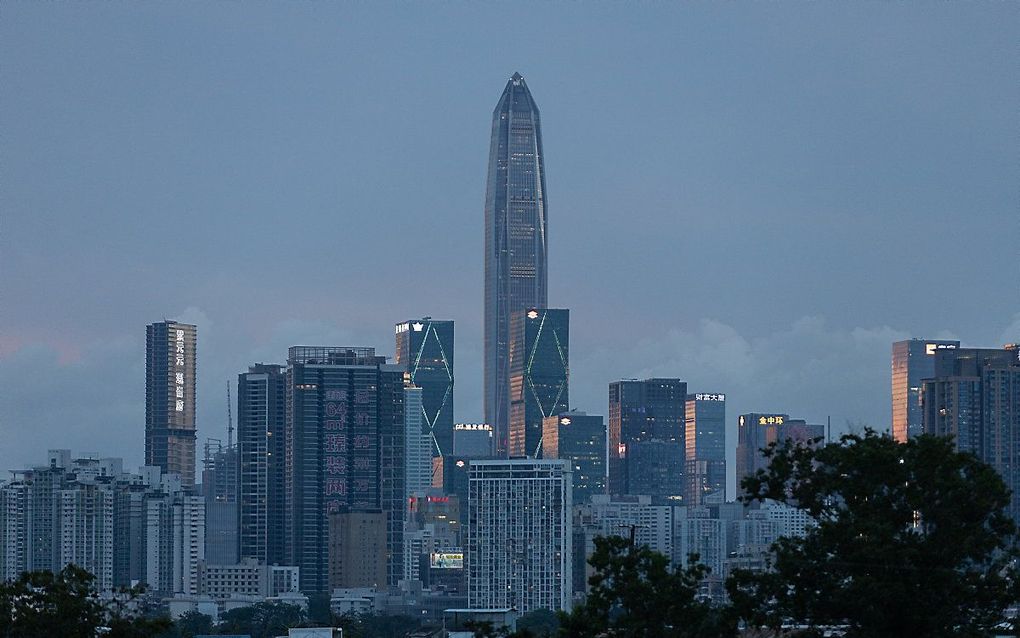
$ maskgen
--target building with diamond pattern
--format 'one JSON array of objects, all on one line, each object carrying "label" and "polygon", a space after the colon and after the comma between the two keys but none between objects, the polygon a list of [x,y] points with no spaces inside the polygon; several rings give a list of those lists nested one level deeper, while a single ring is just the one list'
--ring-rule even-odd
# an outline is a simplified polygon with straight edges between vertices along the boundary
[{"label": "building with diamond pattern", "polygon": [[413,385],[422,389],[422,424],[431,439],[432,455],[436,457],[452,453],[454,417],[454,322],[434,320],[428,317],[396,324],[396,364],[406,367]]},{"label": "building with diamond pattern", "polygon": [[569,311],[565,309],[530,308],[513,314],[511,323],[510,362],[510,408],[509,451],[511,456],[541,458],[544,418],[569,411],[569,347]]}]

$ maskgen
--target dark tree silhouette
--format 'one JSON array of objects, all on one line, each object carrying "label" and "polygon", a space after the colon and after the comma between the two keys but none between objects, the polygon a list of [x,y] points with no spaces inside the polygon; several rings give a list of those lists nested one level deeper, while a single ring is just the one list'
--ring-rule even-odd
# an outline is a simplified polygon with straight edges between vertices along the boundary
[{"label": "dark tree silhouette", "polygon": [[844,626],[847,636],[986,636],[1002,621],[1004,608],[1017,599],[1015,560],[1016,526],[1007,513],[1010,493],[996,471],[970,454],[956,452],[952,441],[924,435],[901,444],[867,429],[863,435],[844,435],[839,442],[823,446],[788,445],[768,448],[769,467],[741,481],[749,496],[745,500],[772,499],[805,509],[817,522],[804,539],[785,538],[776,543],[772,572],[763,573],[736,572],[727,585],[736,612],[753,627],[778,631],[782,625],[806,627],[808,636],[827,626]]}]

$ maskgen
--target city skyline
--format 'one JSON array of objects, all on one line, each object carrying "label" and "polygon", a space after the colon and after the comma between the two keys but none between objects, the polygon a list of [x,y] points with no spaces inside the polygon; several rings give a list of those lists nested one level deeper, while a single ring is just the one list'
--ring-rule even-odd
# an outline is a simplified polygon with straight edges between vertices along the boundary
[{"label": "city skyline", "polygon": [[[598,109],[598,119],[585,115],[572,116],[594,96],[570,66],[541,61],[537,54],[518,61],[492,60],[478,65],[463,77],[443,80],[427,93],[429,103],[440,106],[439,113],[429,111],[429,122],[449,132],[454,125],[466,130],[449,138],[445,151],[454,157],[454,167],[440,182],[453,178],[471,187],[443,196],[429,186],[425,205],[436,228],[423,230],[437,245],[450,229],[464,226],[464,234],[452,237],[470,248],[461,256],[450,250],[440,262],[417,247],[428,242],[392,234],[395,252],[423,262],[421,278],[408,285],[395,287],[396,278],[377,279],[373,296],[332,275],[328,284],[340,294],[324,295],[321,282],[314,290],[297,288],[284,294],[282,282],[294,272],[283,266],[284,278],[259,269],[256,283],[231,263],[252,265],[220,243],[208,244],[201,236],[218,238],[224,231],[239,231],[239,208],[231,194],[250,182],[235,175],[218,188],[184,172],[183,201],[171,206],[164,201],[169,192],[156,177],[165,165],[180,171],[180,160],[203,148],[198,141],[176,148],[166,163],[153,163],[153,173],[139,162],[124,163],[117,171],[105,164],[97,171],[84,173],[96,183],[87,187],[75,178],[68,185],[80,203],[56,203],[43,193],[38,180],[25,175],[33,162],[18,158],[56,158],[48,179],[59,181],[69,168],[84,170],[83,164],[72,161],[48,139],[31,153],[21,153],[29,138],[12,129],[10,196],[2,257],[6,272],[32,272],[31,285],[5,277],[5,330],[0,352],[0,372],[6,388],[0,409],[2,435],[28,431],[39,436],[20,436],[0,454],[0,470],[23,467],[50,446],[45,442],[58,436],[69,441],[61,446],[129,459],[132,465],[140,464],[144,403],[138,368],[144,364],[138,327],[163,315],[197,325],[203,339],[198,362],[197,436],[199,444],[208,437],[225,438],[226,402],[222,385],[255,362],[283,363],[287,347],[299,343],[335,344],[356,343],[374,346],[389,356],[389,329],[402,317],[428,313],[458,321],[459,376],[456,421],[481,421],[481,326],[478,296],[482,281],[477,239],[480,235],[484,184],[478,168],[484,160],[485,133],[493,92],[517,68],[529,79],[542,101],[549,169],[555,179],[555,218],[551,269],[556,273],[551,284],[556,306],[570,308],[573,316],[571,378],[572,407],[598,414],[606,412],[606,384],[617,379],[665,376],[684,378],[693,392],[708,389],[726,392],[732,404],[729,415],[767,410],[795,414],[817,423],[831,413],[836,431],[848,420],[888,426],[888,348],[893,341],[916,336],[959,339],[965,346],[997,347],[1015,335],[1015,294],[1004,300],[989,291],[1006,288],[1014,291],[1015,268],[1000,249],[982,251],[993,261],[971,266],[964,258],[944,255],[929,265],[940,284],[905,292],[898,274],[870,287],[855,287],[852,303],[839,290],[847,290],[856,276],[875,281],[875,261],[884,273],[904,259],[916,264],[918,253],[909,251],[890,262],[897,230],[905,231],[923,220],[933,232],[944,233],[963,210],[975,236],[1005,242],[1009,233],[994,233],[1014,213],[1013,199],[998,187],[991,193],[978,194],[1004,173],[1015,177],[1015,162],[997,160],[1007,148],[989,132],[1003,130],[998,109],[1014,89],[981,82],[995,76],[995,69],[974,76],[971,72],[1001,42],[994,37],[983,45],[955,39],[944,54],[921,38],[907,41],[910,55],[900,54],[872,28],[855,22],[856,28],[871,36],[870,42],[902,65],[878,76],[878,86],[843,109],[826,101],[820,91],[806,95],[825,115],[801,122],[779,118],[795,131],[801,144],[808,133],[822,134],[823,142],[847,149],[847,143],[825,132],[826,122],[839,122],[861,109],[876,119],[862,130],[868,140],[878,140],[884,131],[898,130],[901,137],[892,142],[896,160],[910,159],[911,170],[895,174],[906,181],[893,188],[878,175],[884,161],[875,151],[885,148],[876,144],[850,145],[859,162],[874,161],[877,166],[865,170],[860,163],[844,181],[823,173],[837,194],[846,195],[842,208],[783,173],[769,173],[753,162],[765,159],[763,139],[748,134],[755,117],[738,109],[727,118],[709,119],[707,128],[715,134],[701,138],[685,127],[661,129],[662,134],[673,141],[688,140],[690,150],[674,155],[641,141],[648,134],[625,136],[617,128],[646,131],[641,123],[610,108]],[[24,89],[11,92],[13,100],[0,110],[5,122],[25,120],[31,130],[53,123],[55,132],[76,140],[107,129],[110,107],[66,77],[79,99],[91,107],[81,133],[70,133],[57,112],[45,107],[26,117],[45,92],[42,86],[26,85],[25,69],[53,63],[85,42],[71,38],[48,55],[30,63],[23,52],[35,50],[39,33],[30,29],[21,34],[7,33],[11,23],[38,16],[29,6],[10,11],[3,48],[19,72],[17,78],[4,72],[5,85]],[[763,179],[794,186],[802,199],[787,199],[766,188],[761,194],[768,195],[751,210],[760,214],[794,202],[794,210],[772,219],[796,233],[775,232],[750,216],[736,215],[740,203],[718,188],[726,174],[738,181]],[[928,105],[923,113],[907,110],[895,100],[872,103],[889,85],[916,70],[907,86],[927,96],[936,90],[924,82],[935,70],[952,78],[976,77],[966,97],[952,91],[942,107]],[[320,195],[291,206],[310,223],[331,230],[350,223],[369,237],[378,236],[382,227],[372,226],[320,189]],[[168,230],[191,229],[175,236],[179,242],[165,268],[152,265],[144,287],[129,275],[142,260],[142,227],[162,233],[162,213],[170,211]],[[722,99],[733,82],[750,71],[748,59],[715,68],[726,81],[721,86],[695,73],[690,99],[677,103],[687,115],[710,116],[705,100]],[[81,217],[109,229],[100,244],[111,241],[117,248],[78,253],[83,266],[71,273],[55,270],[48,264],[66,264],[48,251],[69,248],[69,238],[89,237],[78,224]],[[149,120],[152,103],[132,103],[136,119],[126,120],[145,134],[129,148],[116,136],[106,142],[121,160],[131,147],[150,158],[166,129]],[[591,158],[602,158],[580,133],[595,121],[604,124],[604,141],[619,153],[650,158],[636,165],[649,173],[639,179],[628,162],[593,163]],[[969,105],[987,116],[967,140],[959,139],[960,129],[932,132],[930,124],[945,122],[950,114]],[[646,90],[657,71],[647,71],[627,78],[634,95],[642,96],[649,126],[662,123],[662,101]],[[729,151],[742,150],[734,168],[725,170],[720,157],[714,157],[708,171],[691,165],[710,138],[727,142]],[[653,298],[648,287],[628,285],[635,276],[656,278],[675,269],[683,270],[673,301],[660,295]],[[413,171],[398,159],[393,167],[379,163],[380,156],[372,156],[366,167],[355,171],[362,179],[394,168],[401,179],[437,175],[417,167]],[[289,226],[262,213],[256,219],[255,246],[264,249]],[[135,85],[158,93],[158,87],[127,73],[133,68],[127,61],[103,78],[126,91]],[[217,158],[229,156],[237,130],[223,125],[209,140]],[[959,24],[952,8],[943,8],[921,24],[923,34],[939,33],[946,24]],[[775,103],[765,102],[767,115],[775,118],[787,111],[802,118],[805,114],[779,93],[765,92]],[[843,395],[819,379],[836,374],[864,377],[855,390]],[[373,141],[403,132],[399,119],[388,114],[374,123]],[[942,191],[932,177],[954,168],[962,172],[953,197]],[[911,147],[938,151],[964,144],[951,163],[936,151],[928,158],[907,152]],[[843,62],[857,74],[878,72],[877,61],[867,57],[855,63]],[[248,112],[249,123],[279,121],[271,117],[286,104],[273,102],[273,111]],[[627,210],[627,225],[609,234],[608,211]],[[824,256],[836,254],[838,264],[814,276],[808,266]],[[59,402],[42,400],[39,393],[52,382],[66,389]],[[287,163],[258,165],[257,175],[289,175]],[[218,120],[199,120],[191,124],[171,117],[169,121],[184,131],[201,130]],[[795,160],[816,164],[828,157],[821,147],[811,147],[818,155],[792,153]],[[778,67],[774,67],[781,90],[795,88],[798,80]],[[344,307],[343,297],[351,293],[368,302],[356,312]],[[696,244],[714,246],[720,262],[712,268]],[[377,103],[383,87],[362,77],[360,87],[376,91],[364,100]],[[70,27],[61,20],[78,14],[69,10],[48,15],[59,31]],[[407,195],[405,191],[396,198],[384,197],[380,208],[390,214]],[[81,26],[89,35],[117,28],[86,20]],[[235,295],[256,289],[262,304],[255,308]],[[298,134],[295,139],[323,160],[321,146]],[[331,127],[332,144],[348,139],[348,126]],[[158,8],[126,16],[125,20],[144,20],[161,15]],[[918,194],[925,188],[933,188],[946,203],[931,207],[933,199]],[[999,163],[990,176],[976,178],[979,168],[967,168],[964,164],[984,166]],[[711,218],[728,227],[736,220],[750,222],[746,230],[729,228],[725,235]],[[797,21],[788,15],[771,37],[778,38]],[[615,241],[614,251],[591,251],[595,241]],[[138,209],[141,228],[124,218],[125,208]],[[303,146],[281,145],[280,139],[272,136],[266,142],[288,153]],[[92,54],[102,61],[117,51],[112,43]],[[571,166],[580,164],[595,168],[588,182]],[[822,222],[813,226],[808,212],[817,212],[812,205],[822,205]],[[832,223],[843,227],[846,239],[829,238]],[[696,58],[687,69],[712,68],[707,58]],[[141,187],[150,188],[154,197],[137,206]],[[971,55],[947,68],[949,57],[962,51]],[[418,217],[403,212],[391,220],[408,224]],[[53,313],[50,299],[60,298],[67,311]],[[82,204],[94,209],[95,218],[74,213]],[[737,141],[725,129],[730,123],[745,134]],[[982,285],[965,286],[977,273],[989,280]],[[735,421],[727,419],[728,440],[735,440]],[[711,24],[714,13],[707,11],[693,16]],[[156,67],[156,77],[177,72],[173,68]],[[651,192],[633,204],[624,195],[636,197],[642,189]],[[313,182],[322,190],[324,173],[314,173]],[[151,57],[161,51],[155,44],[142,51]],[[345,159],[327,173],[351,168]],[[441,281],[450,276],[453,286],[422,284]],[[622,107],[618,97],[604,96],[613,107]],[[713,175],[716,189],[698,183]],[[213,18],[208,18],[207,28],[225,28]],[[808,43],[830,53],[835,51],[811,39]],[[664,195],[679,184],[679,199]],[[96,288],[110,294],[97,304]],[[399,303],[390,302],[391,290],[403,296]],[[877,302],[887,297],[899,300],[894,306]],[[852,78],[836,88],[857,88]],[[121,185],[122,190],[107,191],[101,184]],[[331,211],[333,219],[320,218],[318,210]],[[47,212],[33,222],[31,209]],[[658,78],[676,79],[658,67]],[[411,138],[419,147],[433,138]],[[209,214],[213,207],[225,204],[223,213]],[[947,303],[942,285],[954,291]],[[922,52],[931,56],[928,63],[915,57]],[[127,183],[134,176],[142,178],[137,187]],[[903,119],[909,115],[920,118],[916,125]],[[977,28],[973,17],[961,27]],[[434,82],[438,76],[428,71],[424,79]],[[754,194],[745,188],[734,186],[737,193]],[[230,86],[238,90],[248,86],[240,81]],[[359,190],[348,183],[339,192]],[[954,232],[956,242],[972,241]],[[887,8],[890,17],[907,15]],[[175,28],[186,30],[195,26],[177,23]],[[38,242],[40,236],[52,237],[52,242]],[[844,223],[855,212],[855,225]],[[742,252],[747,261],[739,261],[734,255]],[[205,202],[195,192],[211,195]],[[675,312],[679,305],[695,309]],[[78,297],[75,287],[89,292]],[[657,165],[670,167],[667,176]],[[716,289],[733,292],[717,296]],[[209,81],[200,74],[194,82]],[[455,114],[438,117],[451,108]],[[750,28],[745,20],[736,28]],[[839,39],[838,46],[852,46]],[[1002,279],[986,273],[1002,273]],[[194,187],[204,183],[206,191]]]}]

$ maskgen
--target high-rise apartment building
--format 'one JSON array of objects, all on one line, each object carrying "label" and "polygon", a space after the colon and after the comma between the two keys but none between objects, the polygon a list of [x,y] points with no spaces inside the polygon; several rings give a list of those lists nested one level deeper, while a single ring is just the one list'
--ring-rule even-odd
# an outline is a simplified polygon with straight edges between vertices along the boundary
[{"label": "high-rise apartment building", "polygon": [[146,404],[145,457],[146,465],[159,467],[166,473],[180,473],[184,487],[191,488],[195,485],[196,449],[195,393],[196,381],[196,348],[197,326],[171,321],[148,324],[146,331]]},{"label": "high-rise apartment building", "polygon": [[705,497],[713,493],[721,493],[725,501],[726,478],[725,393],[696,393],[687,395],[685,423],[685,466],[684,470],[685,486],[684,504],[691,506],[702,504]]},{"label": "high-rise apartment building", "polygon": [[923,380],[932,377],[934,373],[934,362],[936,353],[943,350],[954,350],[960,347],[960,341],[945,340],[914,339],[895,342],[892,346],[891,380],[892,398],[892,411],[891,432],[894,439],[903,443],[909,438],[919,435],[922,431],[921,389]]},{"label": "high-rise apartment building", "polygon": [[788,414],[764,413],[751,413],[738,416],[738,437],[736,455],[736,480],[738,493],[743,493],[740,484],[743,478],[767,467],[768,464],[762,450],[772,443],[782,444],[787,441],[797,442],[806,444],[817,438],[824,438],[826,434],[824,425],[809,424],[800,419],[791,419]]},{"label": "high-rise apartment building", "polygon": [[474,460],[470,463],[468,531],[466,553],[469,607],[477,609],[517,609],[521,614],[538,609],[570,610],[572,601],[572,566],[571,473],[569,462],[562,460],[509,459],[505,460]]},{"label": "high-rise apartment building", "polygon": [[1010,514],[1020,522],[1020,346],[1011,344],[1002,349],[955,348],[936,351],[932,377],[922,382],[923,433],[954,437],[957,449],[971,453],[997,470],[1011,492]]},{"label": "high-rise apartment building", "polygon": [[405,366],[410,376],[410,383],[422,389],[421,411],[423,424],[431,440],[431,454],[435,456],[450,454],[452,450],[454,394],[454,322],[434,320],[428,317],[396,324],[396,364]]},{"label": "high-rise apartment building", "polygon": [[306,593],[326,592],[328,587],[328,514],[345,510],[381,509],[387,516],[386,536],[388,585],[397,585],[402,574],[405,477],[404,366],[388,364],[370,348],[294,346],[289,349],[287,374],[286,495],[288,564],[300,567],[301,590]]},{"label": "high-rise apartment building", "polygon": [[348,588],[370,588],[385,591],[387,580],[386,514],[380,509],[343,511],[329,514],[329,542],[329,589]]},{"label": "high-rise apartment building", "polygon": [[543,419],[569,410],[569,311],[564,309],[530,308],[513,313],[511,321],[511,337],[509,355],[510,377],[510,395],[509,452],[511,456],[541,458]]},{"label": "high-rise apartment building", "polygon": [[665,500],[676,503],[682,500],[684,488],[683,480],[685,421],[687,383],[674,378],[654,378],[643,380],[623,380],[611,383],[609,387],[609,470],[610,494],[648,494],[658,501]]},{"label": "high-rise apartment building", "polygon": [[606,428],[603,416],[591,415],[581,411],[570,411],[546,417],[543,422],[543,458],[569,460],[572,470],[572,502],[576,505],[588,502],[595,495],[605,494],[607,470],[606,453],[607,445]]},{"label": "high-rise apartment building", "polygon": [[494,425],[498,453],[505,454],[507,449],[510,417],[510,368],[511,314],[517,311],[548,306],[547,285],[548,246],[545,171],[539,110],[522,76],[516,72],[508,82],[493,112],[485,205],[484,378],[484,400],[485,422]]},{"label": "high-rise apartment building", "polygon": [[257,364],[238,376],[237,389],[237,409],[239,472],[239,558],[253,558],[266,564],[281,564],[286,563],[285,540],[286,374],[281,365]]}]

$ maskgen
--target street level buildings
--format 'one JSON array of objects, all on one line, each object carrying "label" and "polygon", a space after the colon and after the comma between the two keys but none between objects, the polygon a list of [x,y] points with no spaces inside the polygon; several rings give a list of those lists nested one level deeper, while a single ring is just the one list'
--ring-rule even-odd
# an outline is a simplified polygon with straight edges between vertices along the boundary
[{"label": "street level buildings", "polygon": [[452,453],[453,440],[454,380],[454,322],[434,320],[430,317],[397,323],[395,328],[396,348],[395,363],[407,367],[410,383],[422,390],[421,408],[422,423],[430,442],[430,452],[434,457]]},{"label": "street level buildings", "polygon": [[510,368],[511,318],[514,311],[547,307],[548,255],[546,185],[539,110],[523,77],[516,72],[507,83],[492,116],[485,209],[484,370],[484,418],[495,428],[497,451],[505,454],[507,450],[510,418]]},{"label": "street level buildings", "polygon": [[192,325],[169,320],[147,325],[146,333],[146,394],[145,461],[147,465],[160,467],[165,473],[179,473],[185,488],[194,487],[196,463],[196,423],[195,419],[196,355],[197,327]]},{"label": "street level buildings", "polygon": [[567,610],[571,608],[572,586],[571,472],[569,462],[561,460],[510,459],[506,460],[473,460],[470,465],[469,510],[466,554],[469,607],[477,609],[518,609],[522,614],[538,609]]},{"label": "street level buildings", "polygon": [[510,401],[509,452],[512,457],[542,458],[543,419],[569,410],[569,311],[564,309],[531,308],[513,313],[511,321],[511,339],[509,355],[510,375]]},{"label": "street level buildings", "polygon": [[960,347],[960,341],[947,340],[915,339],[894,342],[892,346],[891,382],[892,396],[892,411],[891,432],[894,439],[903,442],[923,432],[923,418],[921,400],[922,383],[924,379],[931,378],[934,374],[935,356],[937,352],[944,350],[954,350]]}]

